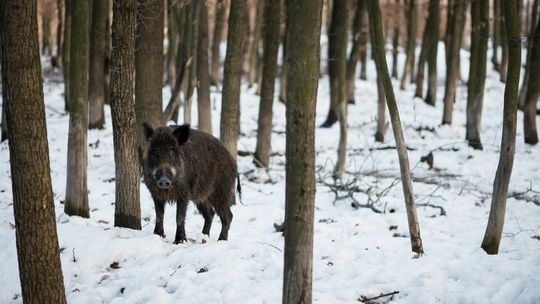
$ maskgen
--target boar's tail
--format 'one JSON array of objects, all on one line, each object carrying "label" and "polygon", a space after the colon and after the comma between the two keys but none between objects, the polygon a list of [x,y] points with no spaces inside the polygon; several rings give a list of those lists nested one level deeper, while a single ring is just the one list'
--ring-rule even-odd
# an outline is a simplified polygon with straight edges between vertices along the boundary
[{"label": "boar's tail", "polygon": [[237,190],[239,198],[241,204],[244,205],[242,201],[242,191],[240,181],[240,176],[241,175],[237,174]]}]

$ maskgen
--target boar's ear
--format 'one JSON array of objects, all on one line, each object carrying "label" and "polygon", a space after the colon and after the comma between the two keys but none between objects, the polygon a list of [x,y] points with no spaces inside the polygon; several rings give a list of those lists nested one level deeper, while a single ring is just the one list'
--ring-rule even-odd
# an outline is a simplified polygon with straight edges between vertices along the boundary
[{"label": "boar's ear", "polygon": [[181,145],[185,143],[187,141],[190,134],[190,125],[188,124],[183,124],[185,125],[178,126],[173,132],[173,133],[177,140],[179,145]]},{"label": "boar's ear", "polygon": [[149,140],[152,136],[154,133],[154,129],[146,122],[143,123],[144,133],[146,140]]}]

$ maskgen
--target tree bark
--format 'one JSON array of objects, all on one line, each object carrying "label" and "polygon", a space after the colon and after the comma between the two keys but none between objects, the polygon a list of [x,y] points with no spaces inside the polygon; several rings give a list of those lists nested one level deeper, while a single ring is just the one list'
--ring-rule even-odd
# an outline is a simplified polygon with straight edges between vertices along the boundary
[{"label": "tree bark", "polygon": [[2,71],[3,97],[3,108],[7,108],[7,123],[11,132],[9,142],[11,175],[15,224],[15,230],[20,281],[24,303],[66,303],[56,227],[56,221],[50,173],[44,101],[41,73],[36,1],[1,0],[0,5],[0,51]]},{"label": "tree bark", "polygon": [[521,43],[519,29],[519,20],[517,12],[517,5],[516,1],[509,1],[504,1],[504,9],[505,25],[509,57],[507,79],[504,96],[503,123],[503,127],[499,162],[493,186],[493,192],[488,223],[481,247],[489,254],[496,254],[498,253],[504,222],[509,183],[512,171],[515,151],[516,127],[516,122],[518,99],[519,82],[521,66]]},{"label": "tree bark", "polygon": [[91,41],[89,82],[89,129],[102,129],[105,123],[104,114],[105,92],[105,72],[106,50],[110,39],[108,19],[109,9],[109,0],[93,0],[92,19],[91,33],[90,37]]},{"label": "tree bark", "polygon": [[69,127],[68,142],[66,195],[65,200],[65,212],[69,215],[75,215],[88,218],[89,216],[87,177],[87,139],[88,117],[88,86],[89,64],[89,29],[90,9],[88,1],[73,1],[71,4],[71,18],[78,22],[71,22],[70,56],[69,73]]},{"label": "tree bark", "polygon": [[261,57],[259,49],[260,49],[261,34],[262,30],[262,25],[266,16],[264,9],[264,0],[256,0],[256,19],[249,47],[248,54],[249,67],[248,70],[248,83],[250,87],[257,83],[259,79],[259,75],[261,74]]},{"label": "tree bark", "polygon": [[502,53],[500,67],[500,81],[504,83],[507,79],[508,59],[509,53],[507,42],[507,35],[506,31],[501,29],[506,29],[505,22],[506,13],[503,9],[505,0],[499,0],[501,4],[501,8],[499,11],[499,15],[497,19],[500,24],[499,26],[501,30],[500,33],[500,42],[502,49]]},{"label": "tree bark", "polygon": [[492,36],[493,40],[492,45],[493,47],[492,58],[491,60],[495,70],[500,72],[500,66],[498,54],[498,50],[500,45],[501,36],[500,21],[500,4],[501,0],[493,0],[493,12],[494,16],[493,21],[493,29]]},{"label": "tree bark", "polygon": [[[382,143],[384,140],[386,129],[386,116],[385,118],[386,99],[384,89],[382,82],[381,76],[377,74],[377,86],[378,96],[377,119],[377,127],[375,135],[375,140]],[[377,69],[377,73],[379,72]]]},{"label": "tree bark", "polygon": [[315,193],[315,114],[320,66],[320,36],[322,5],[322,1],[296,0],[288,3],[287,56],[288,65],[287,104],[286,114],[287,120],[286,149],[286,192],[284,266],[283,297],[283,303],[312,303],[312,272],[314,205]]},{"label": "tree bark", "polygon": [[227,9],[226,2],[222,1],[218,1],[216,5],[214,28],[212,40],[211,57],[211,85],[216,86],[221,83],[220,62],[220,47],[222,40],[223,36],[223,32],[225,27],[227,16],[226,17]]},{"label": "tree bark", "polygon": [[283,16],[282,17],[284,21],[284,29],[283,34],[281,38],[282,40],[282,51],[281,58],[282,58],[280,75],[279,84],[279,101],[286,105],[286,99],[287,95],[286,91],[287,81],[287,64],[286,59],[287,53],[286,55],[287,49],[287,26],[288,14],[287,16],[288,8],[288,0],[280,0],[284,9],[282,11]]},{"label": "tree bark", "polygon": [[198,106],[198,129],[208,133],[212,135],[211,105],[210,100],[210,93],[209,88],[210,84],[208,46],[209,42],[208,37],[208,13],[206,5],[201,5],[199,17],[199,25],[197,59],[197,74],[198,84],[197,88]]},{"label": "tree bark", "polygon": [[[394,32],[392,44],[393,45],[393,49],[392,54],[393,52],[392,71],[392,78],[398,79],[398,64],[399,44],[400,24],[399,20],[394,20]],[[400,4],[399,0],[396,0],[396,4],[399,8]]]},{"label": "tree bark", "polygon": [[[7,122],[7,104],[4,97],[2,105],[1,128],[1,137],[0,142],[4,142],[3,141],[8,139],[8,134],[9,134]],[[1,53],[0,55],[1,57]]]},{"label": "tree bark", "polygon": [[41,18],[42,22],[41,24],[42,36],[42,54],[49,57],[52,53],[51,30],[51,25],[53,10],[53,4],[52,0],[42,0],[42,14]]},{"label": "tree bark", "polygon": [[537,102],[540,96],[540,17],[538,20],[534,36],[534,43],[531,51],[530,74],[529,72],[528,86],[525,100],[524,113],[524,128],[525,142],[534,145],[538,143],[538,138],[536,126]]},{"label": "tree bark", "polygon": [[269,0],[265,0],[265,6],[266,16],[263,30],[264,36],[263,66],[258,124],[257,141],[255,153],[255,163],[266,168],[268,167],[270,159],[271,147],[272,118],[273,114],[272,108],[274,97],[275,82],[277,74],[277,59],[280,40],[281,10],[281,1]]},{"label": "tree bark", "polygon": [[422,98],[423,96],[425,65],[429,55],[432,54],[432,50],[434,45],[438,43],[439,5],[440,0],[433,0],[429,2],[428,11],[429,9],[429,15],[425,25],[424,34],[421,50],[419,57],[417,70],[416,77],[416,88],[415,97]]},{"label": "tree bark", "polygon": [[540,2],[539,0],[535,0],[533,5],[532,12],[530,29],[528,34],[527,43],[527,57],[525,66],[524,71],[523,82],[519,94],[519,108],[523,109],[525,105],[525,97],[526,97],[529,80],[530,70],[532,56],[532,48],[534,44],[534,36],[536,24],[536,20],[538,16],[538,7]]},{"label": "tree bark", "polygon": [[222,104],[220,126],[220,138],[222,142],[236,161],[237,151],[237,142],[240,131],[240,92],[243,50],[246,43],[246,35],[249,25],[247,6],[246,0],[231,0],[231,6],[228,27],[227,48],[224,67],[224,76],[222,98]]},{"label": "tree bark", "polygon": [[[408,0],[406,12],[407,26],[407,32],[406,59],[404,68],[400,84],[400,89],[405,91],[408,74],[414,75],[415,50],[416,46],[417,24],[418,13],[418,9],[416,5],[415,0]],[[411,76],[411,80],[413,79]]]},{"label": "tree bark", "polygon": [[365,12],[365,0],[359,0],[356,5],[356,9],[353,23],[352,36],[352,45],[348,61],[347,60],[346,75],[347,101],[350,105],[355,103],[355,76],[357,64],[360,57],[362,39],[366,38],[361,36],[363,35],[362,30]]},{"label": "tree bark", "polygon": [[409,227],[412,251],[420,255],[424,253],[414,198],[408,156],[396,100],[394,93],[390,76],[388,72],[387,64],[385,54],[383,31],[381,21],[381,13],[378,0],[367,0],[370,19],[373,55],[377,68],[382,78],[381,80],[383,84],[392,125],[399,160],[401,177]]},{"label": "tree bark", "polygon": [[139,191],[140,183],[140,171],[137,153],[136,117],[133,100],[133,89],[135,62],[134,58],[135,44],[136,0],[113,0],[112,47],[111,64],[111,108],[113,131],[115,170],[115,207],[114,226],[141,230],[141,218]]},{"label": "tree bark", "polygon": [[62,67],[64,83],[64,109],[66,112],[69,111],[69,67],[70,59],[71,37],[71,10],[72,0],[64,0],[65,10],[63,38],[62,51],[63,49],[62,60]]},{"label": "tree bark", "polygon": [[64,5],[63,0],[57,0],[56,3],[57,17],[56,40],[56,52],[55,56],[56,66],[58,67],[62,67],[62,43],[63,39],[62,38],[64,23]]},{"label": "tree bark", "polygon": [[487,45],[489,38],[489,0],[478,0],[471,3],[472,28],[471,35],[471,52],[470,69],[468,85],[467,108],[466,138],[472,148],[481,150],[482,146],[480,137],[481,121],[486,74],[487,54]]},{"label": "tree bark", "polygon": [[193,1],[188,7],[187,13],[191,16],[187,19],[189,23],[189,29],[187,25],[185,29],[190,31],[189,35],[183,36],[187,39],[190,39],[190,43],[185,47],[189,48],[185,50],[188,58],[192,58],[192,64],[188,68],[188,80],[185,94],[184,109],[184,124],[191,124],[191,114],[193,93],[197,82],[197,56],[199,21],[199,14],[201,3],[201,1]]},{"label": "tree bark", "polygon": [[[428,65],[428,87],[426,95],[425,102],[430,105],[435,105],[437,96],[437,59],[438,53],[439,35],[439,31],[440,13],[438,8],[434,15],[434,19],[433,24],[435,35],[434,42],[431,46],[428,51],[427,57]],[[437,0],[437,8],[440,1]]]},{"label": "tree bark", "polygon": [[466,4],[464,0],[454,0],[453,7],[452,19],[447,21],[450,27],[449,32],[449,41],[447,41],[447,62],[446,77],[444,101],[443,119],[441,124],[452,124],[452,119],[453,105],[455,100],[456,90],[456,83],[459,77],[459,54],[461,46],[460,32],[465,21],[465,12]]}]

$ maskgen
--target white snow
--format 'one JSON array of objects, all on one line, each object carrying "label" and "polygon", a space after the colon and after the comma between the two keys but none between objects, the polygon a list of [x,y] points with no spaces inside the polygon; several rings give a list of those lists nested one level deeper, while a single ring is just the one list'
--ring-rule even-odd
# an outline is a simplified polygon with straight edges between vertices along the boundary
[{"label": "white snow", "polygon": [[[398,290],[392,302],[400,303],[540,303],[540,241],[532,237],[540,235],[540,206],[521,199],[509,198],[499,256],[489,256],[480,247],[487,221],[500,144],[504,85],[498,81],[498,75],[488,66],[482,130],[483,151],[472,150],[465,142],[466,87],[460,82],[452,126],[441,126],[444,79],[444,48],[441,44],[438,100],[435,109],[413,97],[414,84],[403,92],[394,84],[407,143],[413,176],[416,202],[443,206],[447,216],[440,216],[438,208],[418,207],[421,232],[426,256],[412,260],[401,183],[397,184],[382,195],[377,207],[387,212],[380,215],[366,208],[353,209],[348,201],[334,202],[334,194],[322,183],[317,185],[313,266],[313,300],[318,303],[354,303],[362,295],[370,297]],[[216,242],[221,224],[216,216],[209,239],[201,234],[203,220],[192,205],[188,211],[186,231],[191,243],[172,245],[175,231],[174,206],[167,205],[165,216],[165,240],[152,234],[155,218],[152,200],[145,186],[141,184],[142,232],[113,227],[114,207],[114,170],[110,108],[106,107],[106,129],[87,133],[89,145],[99,141],[98,147],[89,147],[88,176],[90,219],[66,216],[61,203],[65,196],[68,116],[63,113],[63,84],[46,80],[44,85],[53,192],[55,196],[56,217],[66,293],[68,303],[280,303],[282,290],[283,238],[272,226],[284,219],[285,159],[285,133],[273,133],[273,151],[280,154],[272,157],[270,171],[254,168],[251,157],[239,157],[244,203],[233,206],[234,217],[227,242]],[[374,142],[376,119],[376,100],[375,69],[370,61],[368,72],[369,81],[356,81],[356,105],[349,106],[349,126],[347,171],[360,173],[358,185],[365,190],[371,187],[373,200],[400,175],[395,150],[369,150],[394,145],[390,127],[383,144]],[[0,303],[22,303],[17,263],[11,187],[8,144],[4,142],[0,147]],[[510,193],[540,189],[540,145],[533,147],[523,143],[522,113],[518,113],[517,143]],[[255,151],[259,99],[254,89],[242,86],[241,138],[238,143],[238,150]],[[316,129],[317,164],[322,176],[330,176],[335,162],[339,130],[337,123],[332,129]],[[328,78],[320,80],[317,109],[317,126],[324,121],[329,102]],[[285,131],[285,106],[276,100],[274,107],[274,131]],[[214,135],[218,136],[220,95],[214,88],[212,94]],[[434,156],[434,168],[430,170],[419,159],[432,151]],[[462,54],[463,77],[468,74],[468,53]],[[368,195],[356,192],[355,197],[361,203],[367,203]],[[164,100],[168,100],[169,88],[164,88]],[[196,107],[194,103],[193,118],[196,127]],[[114,270],[114,261],[120,268]]]}]

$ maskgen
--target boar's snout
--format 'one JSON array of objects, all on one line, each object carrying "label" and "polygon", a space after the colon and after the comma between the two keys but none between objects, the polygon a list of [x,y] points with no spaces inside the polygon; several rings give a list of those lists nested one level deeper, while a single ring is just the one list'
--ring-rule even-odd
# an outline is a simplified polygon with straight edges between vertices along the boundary
[{"label": "boar's snout", "polygon": [[168,178],[164,177],[163,177],[159,180],[158,181],[158,187],[164,189],[168,189],[170,187],[171,183],[171,182]]},{"label": "boar's snout", "polygon": [[168,174],[167,170],[159,169],[155,171],[154,177],[157,182],[158,187],[162,189],[166,189],[170,188],[172,183],[170,178],[169,175],[174,175],[175,170],[171,170],[170,174]]}]

